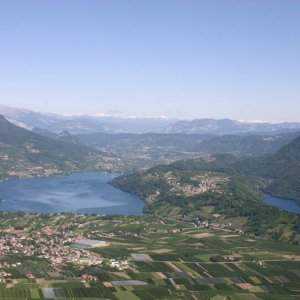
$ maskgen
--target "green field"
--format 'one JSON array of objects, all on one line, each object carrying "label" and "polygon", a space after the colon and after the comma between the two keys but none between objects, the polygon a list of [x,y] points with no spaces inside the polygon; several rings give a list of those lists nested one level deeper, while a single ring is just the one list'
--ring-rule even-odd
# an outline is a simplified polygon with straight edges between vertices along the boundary
[{"label": "green field", "polygon": [[[46,260],[29,256],[8,254],[0,258],[0,263],[5,261],[10,263],[21,262],[21,266],[16,268],[1,266],[1,272],[11,272],[10,276],[1,279],[0,292],[0,299],[121,299],[139,299],[143,300],[162,299],[300,299],[300,246],[213,229],[199,229],[187,223],[163,222],[152,217],[119,217],[108,219],[97,216],[75,216],[71,215],[45,216],[35,215],[35,226],[27,230],[31,231],[38,230],[46,226],[54,227],[63,222],[77,232],[94,239],[105,240],[110,243],[108,247],[90,249],[104,258],[102,265],[94,266],[83,266],[67,263],[54,267]],[[110,267],[108,263],[110,259],[129,260],[129,268],[122,270]],[[0,222],[1,234],[6,231],[13,214],[1,214]],[[34,217],[31,215],[14,215],[15,225],[25,225]],[[92,275],[96,280],[83,282],[78,278],[84,274]],[[225,261],[213,262],[211,257],[220,257]],[[81,226],[76,228],[71,225],[80,222]],[[28,279],[27,273],[31,273],[32,277]],[[142,281],[143,285],[135,284]]]}]

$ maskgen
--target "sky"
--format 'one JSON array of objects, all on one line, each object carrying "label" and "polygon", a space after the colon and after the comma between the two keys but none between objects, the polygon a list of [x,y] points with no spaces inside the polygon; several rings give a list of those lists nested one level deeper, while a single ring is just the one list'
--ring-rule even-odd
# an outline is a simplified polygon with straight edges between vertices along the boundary
[{"label": "sky", "polygon": [[0,104],[31,109],[36,111],[62,113],[105,113],[122,116],[157,116],[161,115],[183,119],[202,118],[230,118],[239,120],[300,121],[300,0],[103,0],[0,0]]}]

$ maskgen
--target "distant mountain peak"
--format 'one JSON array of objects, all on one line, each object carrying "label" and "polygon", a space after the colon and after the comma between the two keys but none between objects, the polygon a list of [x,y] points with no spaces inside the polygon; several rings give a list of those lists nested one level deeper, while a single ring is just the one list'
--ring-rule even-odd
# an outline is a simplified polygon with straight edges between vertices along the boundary
[{"label": "distant mountain peak", "polygon": [[203,119],[195,119],[191,121],[180,121],[169,125],[165,127],[162,131],[164,133],[171,133],[194,134],[215,134],[219,135],[232,134],[257,133],[279,133],[284,132],[295,131],[300,130],[300,123],[292,123],[288,122],[282,123],[252,122],[244,122],[235,120],[227,119],[217,119],[205,118]]},{"label": "distant mountain peak", "polygon": [[15,125],[13,124],[9,121],[8,122],[7,118],[2,115],[0,115],[0,123],[1,129],[6,128],[13,126]]},{"label": "distant mountain peak", "polygon": [[63,131],[57,136],[60,137],[69,137],[73,135],[68,131],[66,130],[64,131]]},{"label": "distant mountain peak", "polygon": [[134,133],[155,132],[169,124],[173,123],[178,120],[168,119],[162,116],[156,117],[122,117],[114,116],[110,114],[81,115],[63,115],[35,112],[30,110],[13,108],[5,106],[0,106],[0,114],[17,122],[16,125],[24,127],[28,129],[31,128],[39,128],[53,133],[58,134],[66,130],[73,134],[78,134],[102,132],[111,133]]},{"label": "distant mountain peak", "polygon": [[293,122],[275,123],[270,123],[259,120],[253,121],[242,121],[232,120],[228,118],[218,119],[208,118],[189,120],[182,120],[172,119],[165,116],[148,116],[144,117],[130,116],[118,116],[110,114],[99,113],[88,115],[78,114],[63,115],[35,112],[30,110],[14,108],[0,105],[0,113],[6,117],[13,123],[26,129],[39,128],[55,134],[59,134],[63,131],[68,131],[72,134],[81,134],[101,132],[108,133],[143,133],[150,132],[165,133],[196,134],[211,134],[222,135],[226,134],[265,133],[280,133],[300,130],[300,123]]}]

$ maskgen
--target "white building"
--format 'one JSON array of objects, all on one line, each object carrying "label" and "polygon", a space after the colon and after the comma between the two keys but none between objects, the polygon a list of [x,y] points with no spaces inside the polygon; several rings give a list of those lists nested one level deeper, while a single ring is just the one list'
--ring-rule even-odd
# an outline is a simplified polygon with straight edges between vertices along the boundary
[{"label": "white building", "polygon": [[74,247],[82,249],[89,248],[94,248],[103,247],[108,245],[108,242],[104,241],[95,240],[85,239],[81,239],[83,240],[79,240],[74,243]]}]

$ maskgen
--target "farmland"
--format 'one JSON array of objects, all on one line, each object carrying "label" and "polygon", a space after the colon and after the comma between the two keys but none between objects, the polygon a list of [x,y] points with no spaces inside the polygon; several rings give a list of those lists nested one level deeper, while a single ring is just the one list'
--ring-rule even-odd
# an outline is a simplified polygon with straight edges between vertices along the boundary
[{"label": "farmland", "polygon": [[[68,235],[78,235],[93,239],[104,240],[110,244],[105,247],[88,249],[89,254],[101,257],[102,264],[90,265],[65,261],[53,264],[49,258],[7,253],[0,260],[1,268],[0,299],[131,299],[225,299],[296,299],[300,298],[300,250],[298,246],[242,234],[209,228],[198,228],[193,224],[176,222],[155,217],[114,217],[62,214],[49,216],[39,215],[2,213],[0,219],[0,228],[2,237],[6,234],[16,235],[16,239],[29,234],[42,234],[45,228],[53,230],[63,224],[67,226]],[[128,262],[121,267],[118,262]],[[37,222],[30,223],[33,217]],[[112,267],[112,261],[118,265]],[[66,248],[72,247],[66,244]]]}]

